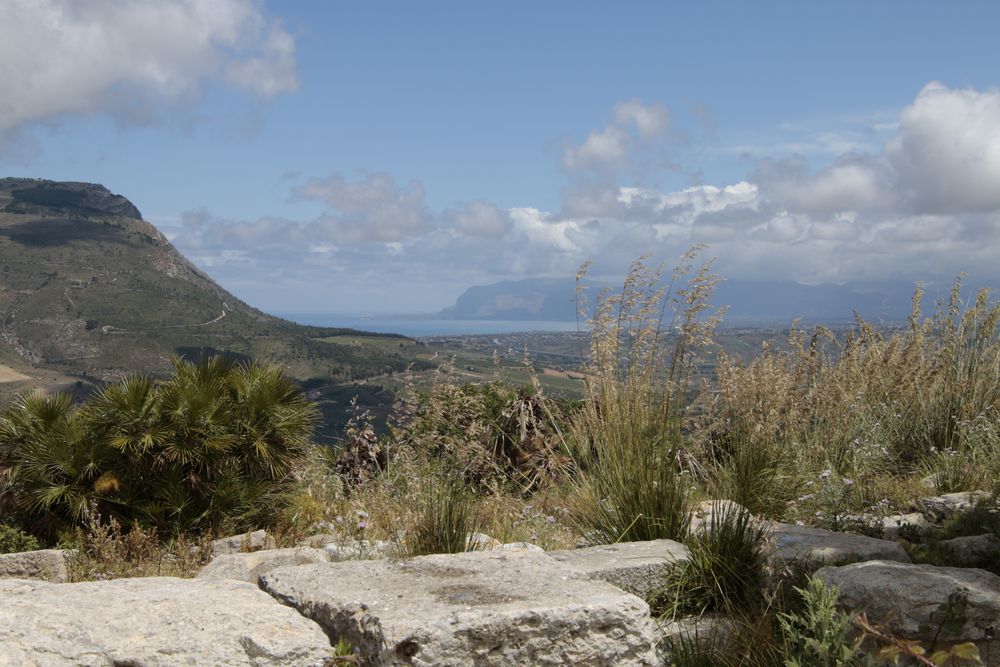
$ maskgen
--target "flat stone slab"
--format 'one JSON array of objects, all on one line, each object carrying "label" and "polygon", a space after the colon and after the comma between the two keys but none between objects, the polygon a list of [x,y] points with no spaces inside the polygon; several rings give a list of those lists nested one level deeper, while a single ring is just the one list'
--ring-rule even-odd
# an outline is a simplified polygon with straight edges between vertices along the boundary
[{"label": "flat stone slab", "polygon": [[839,603],[845,608],[867,611],[869,619],[876,622],[889,618],[891,631],[902,638],[955,643],[969,641],[976,642],[987,665],[1000,665],[1000,577],[981,569],[941,567],[885,561],[870,561],[839,567],[824,567],[815,574],[827,584],[837,586],[840,591]]},{"label": "flat stone slab", "polygon": [[277,569],[261,577],[261,588],[320,624],[332,640],[347,639],[359,652],[363,664],[370,665],[650,665],[657,664],[653,643],[653,624],[647,603],[604,582],[595,581],[541,553],[526,551],[494,551],[420,557],[401,561],[351,561]]},{"label": "flat stone slab", "polygon": [[36,579],[56,583],[69,582],[68,560],[71,552],[55,549],[33,551],[4,554],[0,554],[0,578]]},{"label": "flat stone slab", "polygon": [[317,563],[330,561],[330,556],[326,550],[304,547],[297,547],[217,556],[198,573],[197,577],[203,579],[230,579],[250,582],[256,584],[260,575],[279,567]]},{"label": "flat stone slab", "polygon": [[321,666],[332,653],[329,640],[318,625],[279,603],[251,584],[234,581],[214,581],[157,577],[65,584],[23,580],[0,581],[0,665],[49,667],[94,666],[163,667],[177,665],[222,666]]},{"label": "flat stone slab", "polygon": [[235,535],[217,539],[212,542],[212,552],[215,556],[238,553],[247,551],[264,549],[269,546],[273,546],[273,542],[264,530],[257,530],[252,532],[240,535]]},{"label": "flat stone slab", "polygon": [[622,543],[568,550],[547,552],[548,556],[581,572],[591,578],[605,581],[645,599],[663,587],[664,578],[667,572],[689,557],[688,548],[675,541],[663,539],[654,541]]},{"label": "flat stone slab", "polygon": [[794,570],[815,570],[822,566],[833,566],[872,560],[888,560],[909,563],[910,559],[903,547],[896,542],[858,535],[772,522],[770,532],[774,548],[768,559],[772,566],[783,567]]},{"label": "flat stone slab", "polygon": [[989,494],[985,491],[968,491],[945,494],[931,497],[921,498],[917,503],[925,515],[936,521],[942,521],[949,518],[957,513],[971,509],[979,502],[988,498]]}]

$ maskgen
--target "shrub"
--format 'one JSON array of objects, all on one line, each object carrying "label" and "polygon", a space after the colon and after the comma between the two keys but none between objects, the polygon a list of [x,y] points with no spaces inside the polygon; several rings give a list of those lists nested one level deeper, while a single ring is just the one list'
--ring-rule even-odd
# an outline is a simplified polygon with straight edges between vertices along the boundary
[{"label": "shrub", "polygon": [[41,548],[37,539],[24,531],[19,527],[5,524],[0,524],[0,554],[13,553],[37,550]]},{"label": "shrub", "polygon": [[784,637],[786,658],[785,667],[859,667],[863,664],[858,656],[858,644],[851,640],[852,623],[850,614],[840,611],[837,607],[839,591],[834,587],[827,587],[819,577],[811,577],[803,588],[794,588],[801,600],[801,609],[793,613],[779,613],[778,618]]},{"label": "shrub", "polygon": [[83,524],[93,505],[102,515],[150,527],[164,535],[186,530],[215,531],[241,530],[272,519],[278,514],[281,494],[289,488],[294,470],[310,446],[310,436],[317,412],[292,382],[277,369],[248,364],[235,365],[216,356],[197,363],[175,360],[172,376],[161,383],[135,376],[107,386],[83,406],[75,406],[70,395],[22,395],[0,417],[0,465],[10,467],[7,499],[35,533],[52,536],[62,530]]}]

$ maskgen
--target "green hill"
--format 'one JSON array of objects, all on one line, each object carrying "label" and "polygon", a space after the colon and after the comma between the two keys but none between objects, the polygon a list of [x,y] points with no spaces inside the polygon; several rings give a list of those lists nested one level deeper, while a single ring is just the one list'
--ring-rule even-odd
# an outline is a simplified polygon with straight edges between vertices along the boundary
[{"label": "green hill", "polygon": [[[28,376],[41,383],[52,383],[59,374],[100,383],[133,372],[156,374],[167,371],[169,356],[220,353],[239,358],[253,358],[282,366],[287,373],[316,387],[326,383],[342,383],[404,369],[413,359],[418,345],[405,337],[299,325],[265,314],[234,297],[183,257],[154,226],[144,221],[133,203],[96,184],[0,178],[0,370],[6,367],[8,377]],[[352,344],[330,342],[349,332]],[[12,383],[21,389],[23,379]]]}]

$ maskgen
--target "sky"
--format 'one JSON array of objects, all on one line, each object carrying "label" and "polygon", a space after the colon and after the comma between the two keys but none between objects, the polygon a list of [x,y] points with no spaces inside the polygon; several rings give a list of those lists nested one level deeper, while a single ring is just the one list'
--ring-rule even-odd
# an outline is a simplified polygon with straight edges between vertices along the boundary
[{"label": "sky", "polygon": [[538,277],[570,277],[588,260],[595,277],[618,275],[639,254],[670,264],[687,248],[703,242],[728,280],[792,280],[808,284],[895,280],[949,281],[961,270],[980,283],[1000,284],[1000,21],[1000,4],[993,2],[615,2],[261,2],[253,0],[1,0],[0,5],[0,175],[97,182],[129,198],[184,254],[236,295],[267,311],[359,314],[429,312],[449,305],[470,285]]}]

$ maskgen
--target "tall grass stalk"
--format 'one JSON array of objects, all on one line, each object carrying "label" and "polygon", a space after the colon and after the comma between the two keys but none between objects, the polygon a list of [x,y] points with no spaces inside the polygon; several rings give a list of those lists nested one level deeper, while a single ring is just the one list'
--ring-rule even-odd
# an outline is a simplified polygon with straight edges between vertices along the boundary
[{"label": "tall grass stalk", "polygon": [[[688,481],[679,473],[684,457],[682,438],[696,363],[719,319],[708,302],[719,279],[710,271],[711,261],[694,270],[700,247],[684,254],[667,285],[663,286],[662,269],[650,269],[642,258],[633,263],[619,294],[604,290],[595,301],[590,321],[591,349],[585,366],[586,392],[582,407],[572,418],[565,435],[566,447],[572,460],[577,493],[572,508],[572,518],[590,540],[606,542],[684,537],[687,527]],[[583,302],[582,282],[587,266],[578,275],[578,299]]]}]

